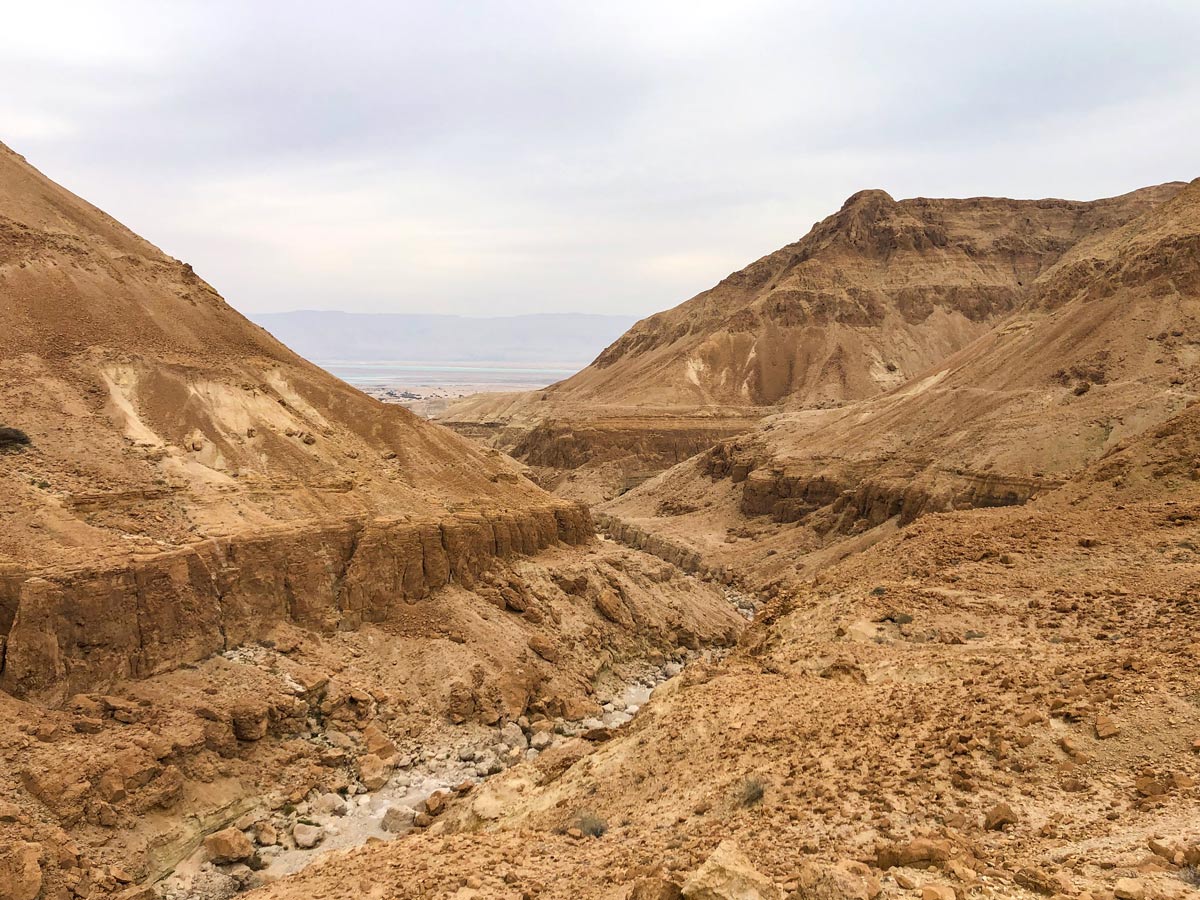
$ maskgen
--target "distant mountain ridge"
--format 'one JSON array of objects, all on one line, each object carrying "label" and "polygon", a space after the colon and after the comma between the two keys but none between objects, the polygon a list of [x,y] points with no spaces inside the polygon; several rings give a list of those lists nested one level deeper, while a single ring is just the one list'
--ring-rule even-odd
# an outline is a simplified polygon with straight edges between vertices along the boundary
[{"label": "distant mountain ridge", "polygon": [[538,363],[554,362],[583,365],[591,361],[636,322],[635,316],[565,313],[473,318],[466,316],[302,310],[289,312],[252,314],[247,317],[310,360],[360,361]]}]

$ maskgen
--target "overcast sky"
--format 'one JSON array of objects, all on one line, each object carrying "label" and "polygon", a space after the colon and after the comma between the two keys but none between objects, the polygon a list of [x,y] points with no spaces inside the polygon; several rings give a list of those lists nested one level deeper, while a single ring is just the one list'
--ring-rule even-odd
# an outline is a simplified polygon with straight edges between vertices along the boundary
[{"label": "overcast sky", "polygon": [[243,312],[307,308],[488,314],[559,311],[647,314],[676,304],[748,262],[797,238],[861,187],[881,187],[896,197],[994,195],[1091,199],[1200,173],[1200,2],[1174,2],[803,2],[670,0],[318,3],[285,0],[44,2],[7,5],[0,35],[0,138],[48,174],[194,267]]}]

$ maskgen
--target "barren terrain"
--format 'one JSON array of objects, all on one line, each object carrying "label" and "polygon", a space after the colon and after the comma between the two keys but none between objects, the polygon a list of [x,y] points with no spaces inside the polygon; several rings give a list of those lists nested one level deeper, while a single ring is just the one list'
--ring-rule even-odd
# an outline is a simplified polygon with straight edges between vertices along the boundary
[{"label": "barren terrain", "polygon": [[194,273],[0,148],[0,334],[0,490],[0,900],[303,898],[766,900],[1034,898],[1157,900],[1195,896],[1200,879],[1200,203],[1200,180],[1097,201],[902,200],[865,190],[806,236],[680,307],[641,322],[580,374],[540,393],[463,400],[449,430],[338,382],[241,317]]}]

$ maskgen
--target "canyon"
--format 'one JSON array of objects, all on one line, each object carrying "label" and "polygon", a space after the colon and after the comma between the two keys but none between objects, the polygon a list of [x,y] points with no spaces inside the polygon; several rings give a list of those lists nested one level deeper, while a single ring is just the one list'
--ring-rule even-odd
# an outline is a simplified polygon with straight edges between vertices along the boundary
[{"label": "canyon", "polygon": [[1200,206],[1200,181],[1163,184],[1105,200],[894,199],[879,189],[859,192],[808,234],[677,307],[639,322],[577,375],[541,391],[465,398],[431,423],[344,385],[241,316],[193,271],[0,149],[0,609],[0,900],[386,898],[668,900],[964,900],[969,897],[1183,900],[1200,877]]}]

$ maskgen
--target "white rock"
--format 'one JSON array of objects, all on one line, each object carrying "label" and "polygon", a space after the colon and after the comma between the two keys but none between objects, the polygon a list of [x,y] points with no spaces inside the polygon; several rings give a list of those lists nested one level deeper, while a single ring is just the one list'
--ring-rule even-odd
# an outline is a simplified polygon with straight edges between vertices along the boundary
[{"label": "white rock", "polygon": [[330,792],[319,796],[311,804],[312,811],[319,815],[325,815],[344,816],[348,810],[346,800],[336,793]]},{"label": "white rock", "polygon": [[325,835],[325,831],[322,827],[310,825],[303,823],[298,823],[293,827],[292,834],[293,838],[297,846],[302,849],[310,849],[314,847],[322,841]]},{"label": "white rock", "polygon": [[500,731],[501,739],[506,746],[510,748],[524,749],[528,747],[528,741],[524,732],[518,724],[514,722],[504,724]]}]

